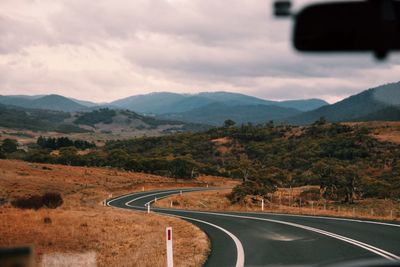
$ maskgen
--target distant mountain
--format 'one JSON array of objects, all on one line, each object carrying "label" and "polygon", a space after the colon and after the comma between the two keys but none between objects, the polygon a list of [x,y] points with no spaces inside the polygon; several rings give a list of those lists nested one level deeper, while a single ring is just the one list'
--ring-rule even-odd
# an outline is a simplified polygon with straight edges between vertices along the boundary
[{"label": "distant mountain", "polygon": [[100,105],[97,103],[96,103],[89,101],[81,100],[73,98],[68,98],[71,100],[83,106],[88,107],[96,107]]},{"label": "distant mountain", "polygon": [[391,107],[387,107],[380,110],[358,118],[353,121],[400,121],[400,106],[389,106]]},{"label": "distant mountain", "polygon": [[72,100],[62,96],[52,94],[54,95],[36,96],[0,96],[0,104],[9,105],[26,108],[35,109],[53,110],[60,111],[64,111],[68,112],[82,110],[86,108],[86,106],[80,104]]},{"label": "distant mountain", "polygon": [[195,94],[181,94],[162,92],[160,93],[154,93],[134,96],[118,100],[110,103],[112,105],[142,113],[149,114],[149,113],[159,115],[172,114],[191,111],[203,107],[205,110],[211,104],[221,104],[225,106],[256,106],[258,105],[275,106],[287,108],[294,108],[303,111],[308,111],[328,104],[327,102],[317,99],[285,101],[274,101],[266,100],[238,93],[222,92],[207,92]]},{"label": "distant mountain", "polygon": [[175,104],[187,97],[184,95],[174,93],[162,92],[159,93],[154,93],[142,95],[138,95],[125,98],[111,102],[110,105],[118,106],[118,107],[142,113],[146,113],[159,114],[171,112]]},{"label": "distant mountain", "polygon": [[274,104],[281,107],[292,108],[299,110],[304,112],[309,111],[325,106],[329,105],[326,101],[319,99],[308,99],[304,100],[291,100],[279,102],[278,104]]},{"label": "distant mountain", "polygon": [[389,120],[394,118],[391,112],[395,112],[400,106],[400,82],[397,82],[376,87],[362,92],[356,95],[351,96],[341,101],[331,105],[321,107],[312,111],[306,112],[286,119],[286,121],[292,124],[310,124],[322,117],[332,122],[350,121],[371,120],[375,118],[378,120]]},{"label": "distant mountain", "polygon": [[185,112],[160,115],[162,118],[196,123],[209,124],[216,126],[222,125],[225,120],[230,119],[234,120],[236,123],[241,124],[250,122],[253,123],[265,123],[271,120],[278,120],[301,113],[299,110],[277,106],[257,105],[244,105],[234,106],[218,103],[211,103],[211,104]]}]

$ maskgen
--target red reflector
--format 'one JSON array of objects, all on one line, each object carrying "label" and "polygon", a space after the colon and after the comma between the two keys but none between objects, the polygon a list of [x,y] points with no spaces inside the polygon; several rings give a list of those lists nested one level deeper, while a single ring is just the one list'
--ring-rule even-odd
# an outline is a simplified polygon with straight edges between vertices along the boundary
[{"label": "red reflector", "polygon": [[168,230],[168,240],[171,240],[171,230]]}]

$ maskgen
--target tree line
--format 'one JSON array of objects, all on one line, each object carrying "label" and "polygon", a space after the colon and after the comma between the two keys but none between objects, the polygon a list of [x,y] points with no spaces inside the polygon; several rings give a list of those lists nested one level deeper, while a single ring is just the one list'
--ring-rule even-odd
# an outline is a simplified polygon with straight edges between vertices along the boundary
[{"label": "tree line", "polygon": [[241,179],[243,183],[236,187],[230,197],[232,202],[241,202],[249,195],[265,196],[280,187],[290,187],[308,185],[319,185],[321,198],[351,203],[357,198],[368,197],[389,198],[396,199],[400,194],[400,146],[394,143],[382,142],[370,136],[369,130],[361,126],[351,126],[335,123],[331,124],[322,119],[309,126],[303,127],[284,125],[274,125],[273,121],[262,125],[244,124],[237,127],[233,121],[228,121],[222,126],[199,133],[183,133],[157,137],[146,137],[127,140],[108,141],[105,146],[93,148],[90,152],[83,155],[78,154],[75,146],[61,147],[59,155],[51,154],[51,145],[31,147],[28,151],[13,156],[29,161],[84,166],[103,166],[119,168],[124,170],[150,173],[172,177],[189,179],[194,178],[199,174],[215,175]]}]

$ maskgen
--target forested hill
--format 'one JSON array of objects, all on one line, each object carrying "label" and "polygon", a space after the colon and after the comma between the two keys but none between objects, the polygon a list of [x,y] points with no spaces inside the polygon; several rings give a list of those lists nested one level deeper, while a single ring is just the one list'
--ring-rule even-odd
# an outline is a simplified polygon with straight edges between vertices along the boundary
[{"label": "forested hill", "polygon": [[123,110],[115,110],[104,108],[91,111],[73,112],[67,112],[51,110],[33,109],[29,109],[20,107],[0,105],[0,127],[21,130],[25,130],[47,132],[72,133],[101,133],[118,134],[123,133],[128,136],[143,135],[150,132],[154,134],[164,134],[174,132],[197,131],[206,130],[210,126],[191,123],[186,123],[178,121],[166,120],[162,120],[151,117],[143,116],[131,111]]},{"label": "forested hill", "polygon": [[396,115],[396,110],[400,109],[400,82],[397,82],[370,89],[358,94],[345,99],[337,103],[319,108],[315,110],[291,117],[285,120],[289,123],[303,125],[310,124],[321,117],[325,117],[325,119],[331,122],[350,121],[381,120],[398,120],[399,115]]},{"label": "forested hill", "polygon": [[307,127],[275,126],[271,123],[262,126],[249,124],[234,128],[228,122],[225,127],[211,129],[206,132],[177,134],[167,136],[116,141],[110,141],[103,147],[98,147],[85,155],[79,155],[75,149],[63,149],[58,157],[44,149],[33,149],[19,157],[31,161],[90,166],[110,166],[127,170],[152,173],[177,178],[194,178],[199,174],[226,176],[243,180],[243,185],[235,189],[236,202],[248,195],[265,195],[279,187],[310,185],[320,185],[324,198],[339,201],[351,202],[354,197],[397,198],[400,193],[400,145],[393,143],[379,141],[370,136],[369,130],[361,126],[350,126],[339,124],[331,124],[320,120]]},{"label": "forested hill", "polygon": [[6,105],[10,105],[24,108],[35,109],[51,110],[68,112],[75,111],[83,110],[87,107],[72,100],[62,96],[52,94],[54,95],[36,96],[31,97],[27,96],[0,96],[0,104]]}]

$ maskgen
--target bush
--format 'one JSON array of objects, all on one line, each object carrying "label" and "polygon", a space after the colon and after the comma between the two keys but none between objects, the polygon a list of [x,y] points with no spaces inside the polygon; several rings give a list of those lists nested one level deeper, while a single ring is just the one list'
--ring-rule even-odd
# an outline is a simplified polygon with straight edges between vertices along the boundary
[{"label": "bush", "polygon": [[36,210],[45,207],[49,208],[54,209],[62,205],[63,204],[63,200],[60,194],[58,193],[46,193],[41,196],[39,195],[35,195],[27,197],[23,197],[15,199],[16,200],[11,201],[11,205],[14,207],[22,209],[34,209]]},{"label": "bush", "polygon": [[42,197],[43,205],[47,207],[48,208],[54,209],[62,205],[63,204],[63,200],[60,194],[58,193],[45,193]]},{"label": "bush", "polygon": [[300,193],[300,197],[305,200],[311,200],[316,201],[320,200],[321,197],[319,196],[321,195],[319,189],[309,189]]},{"label": "bush", "polygon": [[22,209],[34,209],[36,210],[42,207],[43,207],[43,201],[42,196],[37,195],[33,195],[33,196],[18,198],[12,201],[11,200],[11,205],[14,207]]}]

